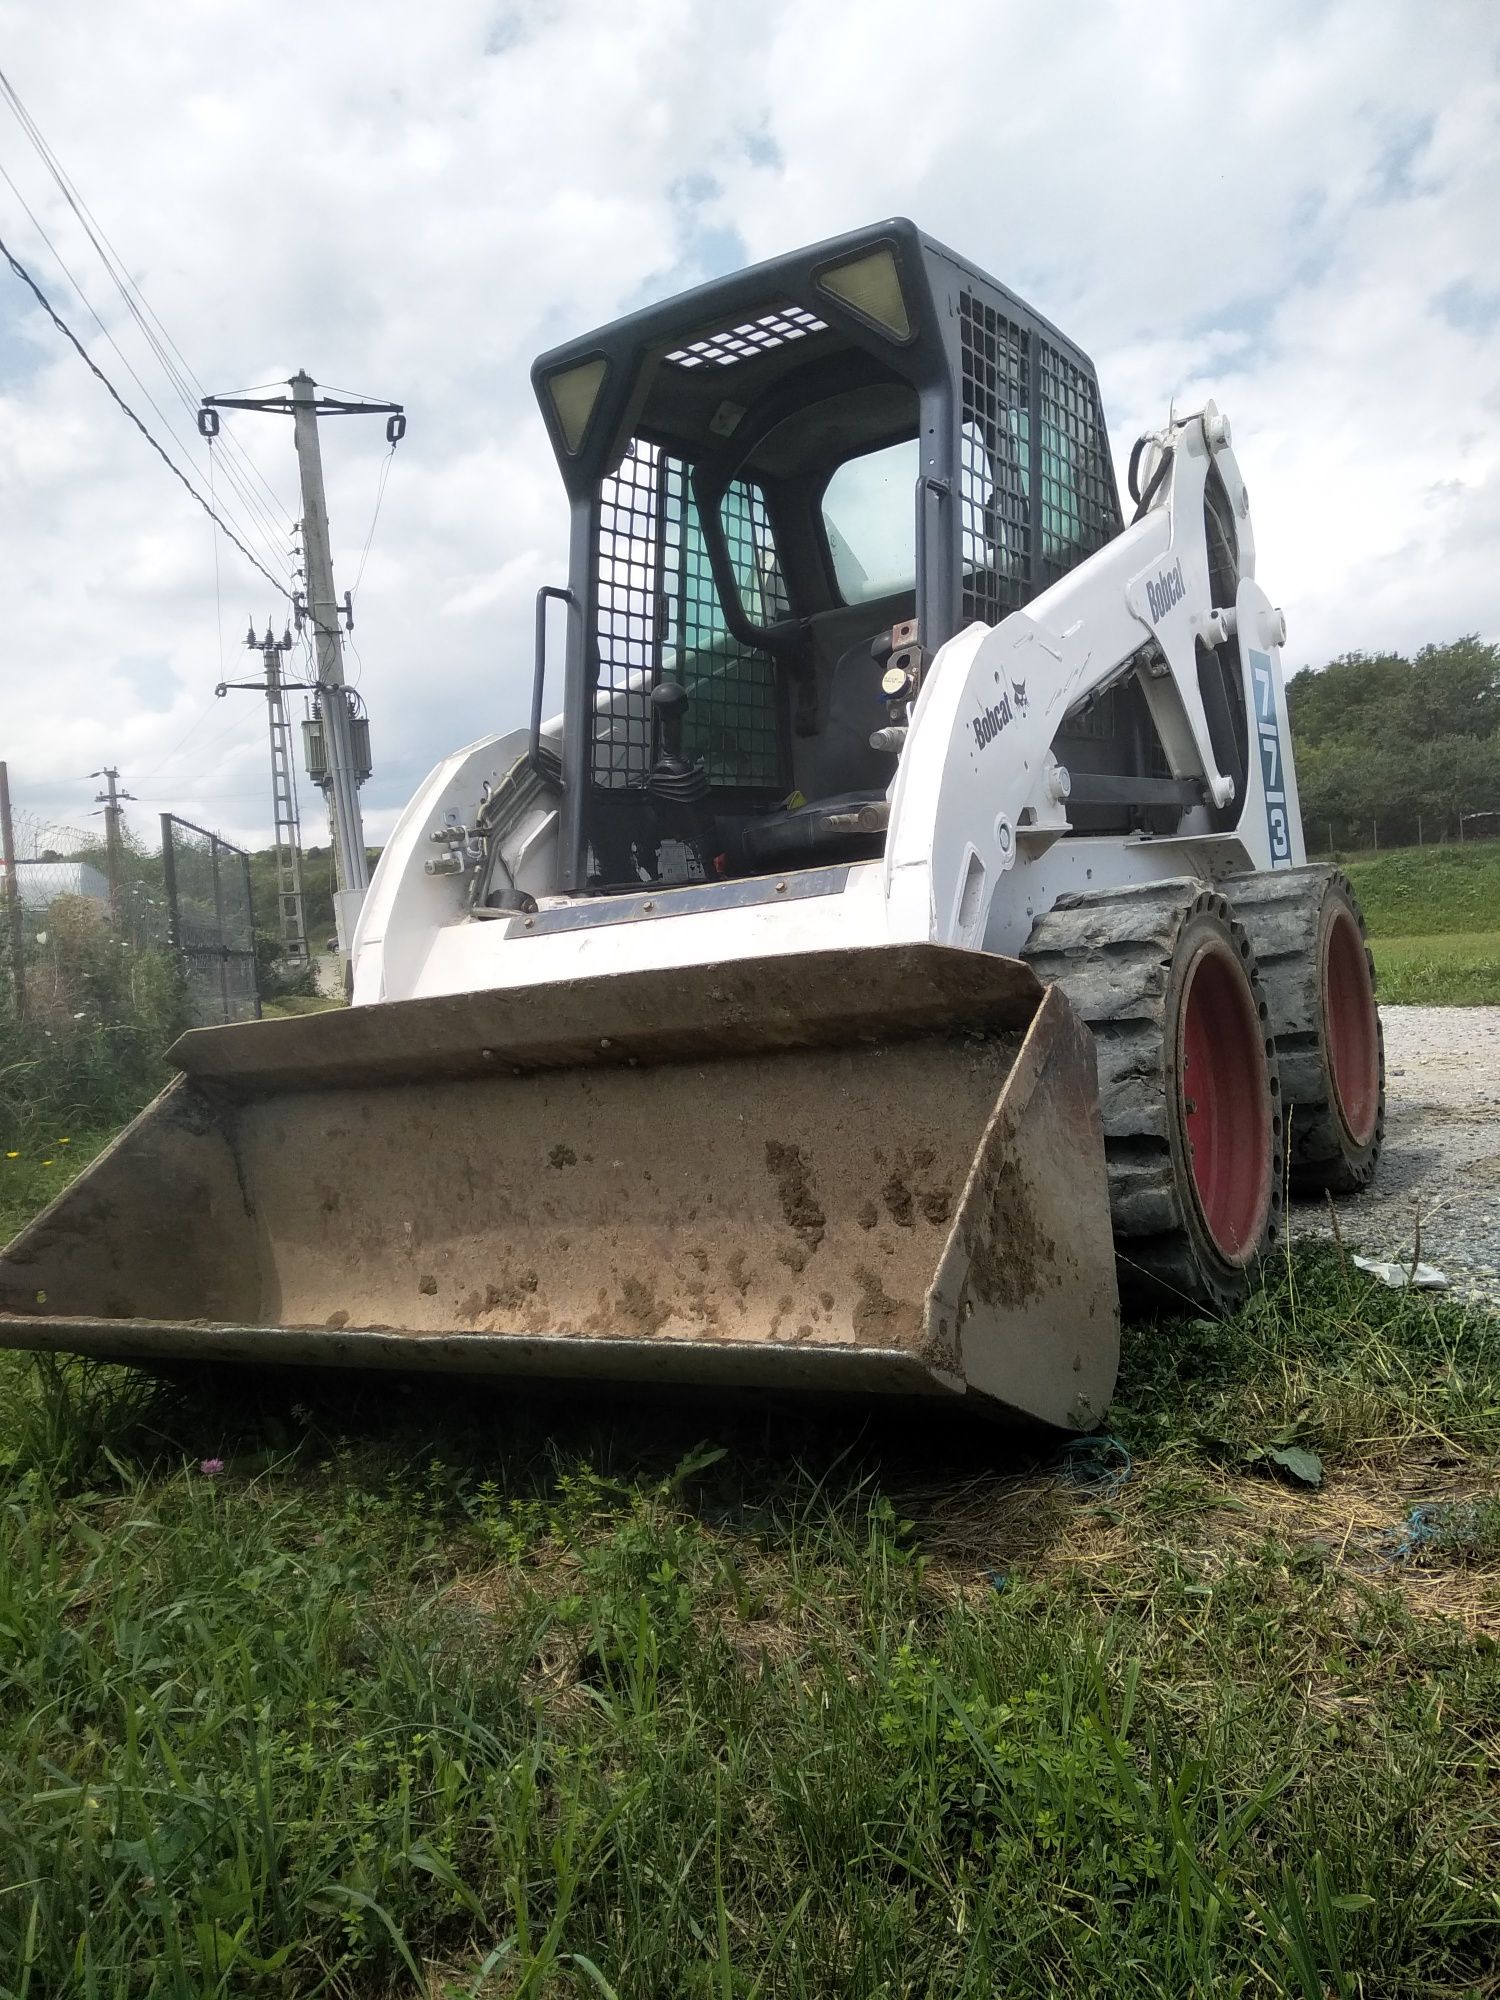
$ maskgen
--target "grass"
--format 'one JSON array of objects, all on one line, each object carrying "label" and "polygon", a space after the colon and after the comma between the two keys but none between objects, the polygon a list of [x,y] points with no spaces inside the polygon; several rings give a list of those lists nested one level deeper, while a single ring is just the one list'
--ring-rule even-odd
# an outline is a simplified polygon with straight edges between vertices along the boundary
[{"label": "grass", "polygon": [[[1111,1442],[1080,1448],[841,1413],[538,1402],[434,1381],[206,1376],[164,1387],[130,1371],[0,1356],[0,1993],[7,1995],[612,1995],[1477,1995],[1496,1992],[1500,1870],[1499,1319],[1368,1283],[1328,1251],[1287,1264],[1233,1322],[1131,1329]],[[1267,1451],[1293,1445],[1321,1455],[1326,1482],[1315,1492],[1272,1476]]]},{"label": "grass", "polygon": [[1391,850],[1342,863],[1360,898],[1372,936],[1419,936],[1493,932],[1500,909],[1500,840]]},{"label": "grass", "polygon": [[[144,1373],[0,1354],[0,2000],[122,2000],[732,1996],[1246,1995],[1431,2000],[1500,1994],[1500,1317],[1364,1280],[1332,1249],[1286,1261],[1233,1320],[1129,1328],[1111,1438],[1074,1445],[843,1411],[546,1400],[430,1380]],[[5,1072],[31,1123],[0,1160],[0,1241],[43,1204],[110,1136],[62,1091],[40,1106],[32,1081],[75,1071],[43,1048]],[[1457,924],[1406,962],[1411,979],[1427,959],[1493,952],[1494,932]],[[1384,995],[1400,985],[1404,939],[1376,927]],[[1387,882],[1372,906],[1382,921],[1406,909]]]},{"label": "grass", "polygon": [[1500,1005],[1500,843],[1494,841],[1393,850],[1344,863],[1364,911],[1375,957],[1383,1004]]},{"label": "grass", "polygon": [[[64,1014],[55,1032],[39,1025],[24,1028],[0,1018],[0,1247],[104,1149],[124,1121],[148,1101],[171,1073],[164,1052],[181,1024],[168,1007],[123,1009],[124,1018],[104,1021]],[[325,996],[290,996],[264,1004],[267,1018],[319,1012],[345,1003]]]},{"label": "grass", "polygon": [[48,1134],[28,1127],[6,1136],[14,1138],[18,1143],[0,1148],[0,1246],[7,1244],[19,1229],[70,1183],[114,1137],[118,1127],[86,1125],[77,1130]]},{"label": "grass", "polygon": [[347,1004],[340,998],[320,993],[312,995],[288,995],[265,1001],[262,1007],[262,1017],[267,1019],[291,1017],[316,1013],[341,1007]]},{"label": "grass", "polygon": [[1372,940],[1382,1004],[1500,1005],[1500,930],[1449,935],[1378,937]]}]

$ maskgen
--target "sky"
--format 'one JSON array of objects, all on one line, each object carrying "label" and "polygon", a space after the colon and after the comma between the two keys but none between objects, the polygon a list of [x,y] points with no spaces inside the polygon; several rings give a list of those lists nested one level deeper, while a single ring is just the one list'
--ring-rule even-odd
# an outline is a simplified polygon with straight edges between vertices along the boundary
[{"label": "sky", "polygon": [[[1500,13],[1491,0],[1065,0],[814,0],[446,1],[336,0],[73,0],[64,8],[0,0],[0,65],[199,387],[224,393],[294,373],[406,406],[409,430],[387,466],[383,418],[329,422],[323,440],[338,590],[358,586],[349,673],[369,705],[376,772],[363,793],[368,834],[379,841],[425,772],[448,750],[527,716],[535,589],[566,578],[566,508],[528,380],[536,352],[739,265],[900,213],[1004,281],[1093,356],[1120,471],[1135,435],[1211,395],[1230,416],[1251,499],[1260,580],[1289,617],[1288,670],[1357,649],[1406,651],[1469,631],[1500,639]],[[255,669],[243,633],[283,623],[286,601],[217,533],[0,261],[0,746],[23,827],[88,825],[101,765],[117,765],[147,843],[168,808],[255,846],[270,840],[264,704],[214,685]],[[209,450],[16,118],[0,105],[0,235],[194,482],[209,490]],[[297,484],[288,419],[234,413],[215,452],[213,487],[273,574],[288,576]],[[267,484],[257,516],[226,481],[237,451]],[[320,797],[303,780],[304,839],[327,842]]]}]

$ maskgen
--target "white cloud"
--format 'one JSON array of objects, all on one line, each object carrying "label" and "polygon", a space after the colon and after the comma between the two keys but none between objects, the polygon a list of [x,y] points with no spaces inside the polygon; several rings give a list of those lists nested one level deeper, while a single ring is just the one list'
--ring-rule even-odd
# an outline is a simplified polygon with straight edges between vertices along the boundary
[{"label": "white cloud", "polygon": [[[308,368],[322,380],[406,402],[410,413],[359,596],[357,633],[378,767],[365,799],[377,838],[423,770],[451,745],[526,712],[533,590],[566,566],[566,513],[526,377],[535,351],[712,271],[738,242],[754,257],[901,211],[996,273],[1094,353],[1119,457],[1174,396],[1212,393],[1232,414],[1254,504],[1262,580],[1290,614],[1292,662],[1500,626],[1500,349],[1484,316],[1500,270],[1500,23],[1481,5],[1334,4],[1097,0],[1054,10],[976,0],[767,2],[753,11],[718,0],[545,0],[503,8],[459,0],[418,13],[394,0],[317,7],[86,0],[67,10],[0,5],[9,74],[205,387],[226,390]],[[261,704],[211,690],[242,671],[245,616],[280,618],[267,585],[221,545],[223,653],[209,527],[7,275],[0,294],[0,535],[5,557],[0,742],[21,805],[76,824],[93,804],[86,771],[118,762],[147,815],[164,805],[259,842],[268,818]],[[206,479],[205,450],[18,129],[0,118],[1,159],[179,434],[181,460]],[[341,589],[353,584],[384,450],[378,421],[327,425],[329,500]],[[297,507],[286,420],[245,415],[226,420],[279,498],[255,544],[274,568]],[[92,323],[3,183],[0,229],[82,335]],[[157,429],[120,357],[96,336],[93,352]]]}]

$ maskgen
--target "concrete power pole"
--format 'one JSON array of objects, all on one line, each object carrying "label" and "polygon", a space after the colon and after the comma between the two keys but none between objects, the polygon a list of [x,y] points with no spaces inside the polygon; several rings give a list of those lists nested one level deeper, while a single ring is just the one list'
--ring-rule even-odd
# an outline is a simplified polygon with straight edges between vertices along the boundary
[{"label": "concrete power pole", "polygon": [[0,759],[0,856],[5,872],[5,899],[10,937],[11,972],[14,1014],[17,1021],[24,1020],[26,1011],[25,998],[24,925],[17,872],[12,814],[6,761]]},{"label": "concrete power pole", "polygon": [[[307,584],[306,610],[313,627],[317,677],[315,700],[321,722],[326,773],[314,773],[328,800],[336,867],[334,903],[340,949],[346,965],[359,912],[369,882],[359,792],[363,776],[354,752],[353,710],[342,670],[341,607],[335,594],[318,425],[320,415],[387,414],[387,441],[394,446],[405,433],[405,419],[401,404],[374,402],[319,390],[311,377],[301,370],[289,382],[289,397],[205,396],[199,416],[200,431],[210,439],[218,433],[218,410],[227,407],[292,415],[303,506],[302,524]],[[353,611],[347,596],[342,611],[347,618]]]},{"label": "concrete power pole", "polygon": [[123,925],[122,841],[121,836],[122,802],[134,798],[127,792],[119,789],[119,770],[114,767],[106,767],[89,775],[104,778],[107,789],[96,795],[96,803],[103,806],[106,837],[106,863],[112,916],[115,927],[118,931]]},{"label": "concrete power pole", "polygon": [[294,439],[301,483],[308,614],[313,627],[318,685],[318,705],[323,724],[328,774],[327,788],[337,871],[335,911],[341,953],[347,958],[369,878],[357,774],[352,745],[352,716],[344,681],[339,606],[335,594],[318,425],[315,383],[301,370],[291,380]]}]

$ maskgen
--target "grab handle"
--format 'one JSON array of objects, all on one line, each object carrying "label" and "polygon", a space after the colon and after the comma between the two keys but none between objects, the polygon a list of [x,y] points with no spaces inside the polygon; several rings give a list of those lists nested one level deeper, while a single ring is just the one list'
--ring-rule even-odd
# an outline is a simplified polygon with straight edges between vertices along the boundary
[{"label": "grab handle", "polygon": [[576,599],[570,590],[558,586],[544,585],[538,590],[536,599],[534,676],[530,733],[530,760],[538,775],[546,776],[541,763],[541,739],[545,693],[547,623],[545,618],[549,598],[564,603],[571,613],[576,606]]}]

